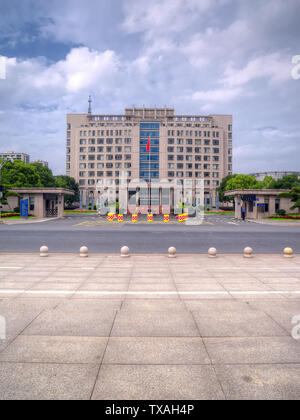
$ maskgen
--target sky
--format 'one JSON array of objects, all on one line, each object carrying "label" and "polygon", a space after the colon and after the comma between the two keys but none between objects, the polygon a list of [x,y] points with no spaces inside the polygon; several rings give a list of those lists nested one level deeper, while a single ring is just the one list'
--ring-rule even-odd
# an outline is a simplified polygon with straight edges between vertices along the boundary
[{"label": "sky", "polygon": [[93,99],[93,113],[122,114],[126,106],[173,106],[177,114],[207,115],[212,114],[233,114],[233,173],[249,173],[259,171],[291,170],[300,171],[300,67],[296,63],[300,56],[300,0],[47,0],[0,0],[0,152],[11,150],[30,154],[32,159],[46,160],[55,174],[65,174],[65,145],[66,113],[87,113],[89,93]]}]

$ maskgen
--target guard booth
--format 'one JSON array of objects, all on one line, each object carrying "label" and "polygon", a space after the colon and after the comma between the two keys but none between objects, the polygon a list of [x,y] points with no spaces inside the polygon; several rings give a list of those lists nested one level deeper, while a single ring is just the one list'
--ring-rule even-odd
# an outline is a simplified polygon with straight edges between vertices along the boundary
[{"label": "guard booth", "polygon": [[278,210],[282,209],[286,211],[286,213],[297,213],[297,210],[290,210],[290,208],[293,204],[289,198],[279,198],[278,195],[283,192],[287,192],[290,190],[254,189],[244,190],[239,190],[226,191],[224,196],[233,196],[235,201],[235,218],[242,219],[242,208],[245,208],[245,217],[248,219],[262,219],[265,217],[269,217],[275,214]]},{"label": "guard booth", "polygon": [[18,200],[24,200],[28,199],[29,208],[28,209],[30,214],[36,217],[42,218],[47,217],[64,217],[64,195],[74,195],[74,191],[66,189],[60,188],[14,188],[9,191],[17,192],[21,196]]}]

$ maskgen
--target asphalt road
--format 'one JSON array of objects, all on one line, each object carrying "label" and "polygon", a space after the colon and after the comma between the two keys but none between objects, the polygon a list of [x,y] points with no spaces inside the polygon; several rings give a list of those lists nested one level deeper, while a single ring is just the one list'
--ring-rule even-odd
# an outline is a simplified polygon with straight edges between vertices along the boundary
[{"label": "asphalt road", "polygon": [[276,226],[264,225],[247,222],[235,222],[230,216],[209,216],[202,225],[197,226],[173,225],[134,225],[130,224],[107,226],[98,226],[98,219],[94,217],[72,217],[64,219],[48,221],[44,223],[9,225],[0,225],[0,252],[37,252],[41,245],[48,245],[50,252],[77,252],[80,246],[87,245],[91,253],[118,253],[121,246],[128,245],[133,253],[165,253],[170,246],[175,246],[178,253],[205,253],[209,247],[216,247],[220,253],[240,253],[245,246],[251,246],[256,253],[281,253],[284,247],[291,246],[296,253],[300,253],[300,226]]}]

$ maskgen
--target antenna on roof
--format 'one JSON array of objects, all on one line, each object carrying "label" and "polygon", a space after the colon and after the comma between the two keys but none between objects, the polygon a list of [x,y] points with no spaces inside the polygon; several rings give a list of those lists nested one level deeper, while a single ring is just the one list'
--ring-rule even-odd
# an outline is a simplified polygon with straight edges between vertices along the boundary
[{"label": "antenna on roof", "polygon": [[88,114],[91,115],[92,113],[92,107],[91,106],[92,102],[91,95],[89,95],[89,100],[88,101],[89,105],[88,110]]}]

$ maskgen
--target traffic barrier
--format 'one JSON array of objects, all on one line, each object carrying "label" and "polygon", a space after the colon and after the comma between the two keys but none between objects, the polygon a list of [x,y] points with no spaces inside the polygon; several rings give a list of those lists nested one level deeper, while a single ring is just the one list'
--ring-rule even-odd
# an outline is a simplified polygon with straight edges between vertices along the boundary
[{"label": "traffic barrier", "polygon": [[170,217],[170,215],[164,215],[164,223],[169,223]]},{"label": "traffic barrier", "polygon": [[117,217],[118,222],[123,222],[124,221],[124,217],[123,214],[118,214]]},{"label": "traffic barrier", "polygon": [[210,249],[209,247],[208,253],[208,257],[211,258],[216,258],[217,256],[217,252],[216,248],[211,247]]},{"label": "traffic barrier", "polygon": [[40,256],[43,257],[48,257],[49,253],[48,255],[48,247],[46,246],[42,246],[40,249]]},{"label": "traffic barrier", "polygon": [[132,217],[132,221],[133,223],[137,223],[138,221],[138,215],[137,214],[133,214]]},{"label": "traffic barrier", "polygon": [[253,258],[253,249],[250,247],[246,247],[244,250],[244,257],[247,258]]},{"label": "traffic barrier", "polygon": [[123,246],[121,249],[121,257],[126,258],[124,257],[129,257],[130,255],[130,248],[126,246]]},{"label": "traffic barrier", "polygon": [[176,248],[174,247],[170,247],[168,250],[168,257],[171,258],[176,258]]},{"label": "traffic barrier", "polygon": [[113,222],[115,217],[114,213],[108,213],[107,218],[107,219],[109,222]]},{"label": "traffic barrier", "polygon": [[148,214],[147,217],[147,221],[151,223],[152,221],[153,223],[153,214]]},{"label": "traffic barrier", "polygon": [[82,246],[80,249],[80,257],[86,257],[84,258],[88,257],[88,248],[86,246]]},{"label": "traffic barrier", "polygon": [[286,247],[283,252],[284,252],[284,257],[287,258],[293,258],[293,249],[290,247]]}]

